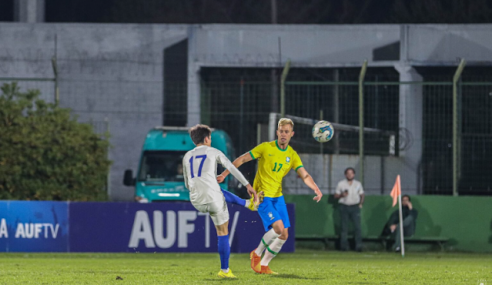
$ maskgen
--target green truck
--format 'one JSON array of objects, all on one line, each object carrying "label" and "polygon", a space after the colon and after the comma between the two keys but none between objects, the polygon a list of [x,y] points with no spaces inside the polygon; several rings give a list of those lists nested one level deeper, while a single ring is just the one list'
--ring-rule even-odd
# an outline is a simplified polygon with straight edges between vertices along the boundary
[{"label": "green truck", "polygon": [[[189,201],[189,192],[185,187],[182,169],[182,159],[186,152],[194,148],[195,146],[188,133],[189,128],[183,127],[156,127],[148,132],[143,146],[136,178],[131,170],[125,170],[123,184],[131,187],[135,187],[135,200],[139,202],[174,201]],[[216,148],[221,151],[232,161],[234,156],[234,151],[230,137],[224,131],[212,129],[212,147]],[[237,181],[228,176],[224,182],[220,184],[221,188],[228,190],[237,187]],[[221,166],[218,164],[218,173],[222,172]]]}]

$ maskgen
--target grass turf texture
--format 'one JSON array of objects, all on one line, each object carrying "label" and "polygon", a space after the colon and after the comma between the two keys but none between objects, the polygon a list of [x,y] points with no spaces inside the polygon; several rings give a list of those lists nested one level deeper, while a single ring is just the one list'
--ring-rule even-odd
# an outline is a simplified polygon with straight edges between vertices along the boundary
[{"label": "grass turf texture", "polygon": [[[256,274],[249,268],[249,256],[245,254],[232,254],[230,265],[238,280],[223,280],[215,277],[219,270],[219,258],[217,254],[144,254],[140,253],[126,254],[44,254],[0,253],[0,284],[214,284],[228,282],[239,284],[372,284],[479,284],[479,280],[485,281],[485,284],[492,284],[492,255],[449,253],[411,253],[404,258],[392,253],[347,253],[316,251],[299,251],[293,254],[281,254],[271,262],[271,268],[281,274],[276,276],[268,276]],[[118,276],[123,280],[117,280]]]}]

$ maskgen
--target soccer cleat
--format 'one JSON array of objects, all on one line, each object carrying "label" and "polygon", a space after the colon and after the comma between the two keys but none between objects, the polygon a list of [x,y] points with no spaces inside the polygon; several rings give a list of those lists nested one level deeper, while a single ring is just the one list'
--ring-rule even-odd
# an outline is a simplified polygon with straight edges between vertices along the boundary
[{"label": "soccer cleat", "polygon": [[278,273],[273,271],[268,267],[270,266],[261,266],[261,272],[259,273],[263,274],[267,274],[278,275]]},{"label": "soccer cleat", "polygon": [[256,249],[250,253],[251,264],[251,268],[257,273],[261,273],[261,266],[260,264],[261,260],[261,256],[257,255],[255,252]]},{"label": "soccer cleat", "polygon": [[248,210],[249,209],[252,211],[257,211],[257,210],[259,206],[263,201],[264,197],[264,192],[262,191],[256,194],[257,198],[255,202],[254,196],[250,198],[250,202],[248,206]]},{"label": "soccer cleat", "polygon": [[238,278],[233,274],[231,269],[229,269],[228,273],[226,273],[221,270],[219,271],[218,276],[218,277],[223,278],[229,278],[231,279]]}]

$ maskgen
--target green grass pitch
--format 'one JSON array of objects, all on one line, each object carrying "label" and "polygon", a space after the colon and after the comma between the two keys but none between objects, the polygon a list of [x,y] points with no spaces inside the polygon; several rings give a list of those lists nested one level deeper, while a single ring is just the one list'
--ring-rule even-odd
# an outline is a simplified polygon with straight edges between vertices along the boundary
[{"label": "green grass pitch", "polygon": [[0,254],[0,284],[215,284],[229,282],[236,284],[481,284],[492,284],[492,255],[452,253],[410,253],[403,259],[398,254],[366,252],[361,253],[347,253],[303,250],[292,254],[281,254],[271,262],[271,268],[281,274],[275,276],[257,275],[249,268],[249,256],[245,254],[232,254],[230,265],[238,280],[222,280],[216,277],[219,270],[219,259],[217,254],[175,254],[167,253],[145,254],[141,253],[115,254],[77,254],[69,253],[51,254],[43,253],[39,254],[7,253]]}]

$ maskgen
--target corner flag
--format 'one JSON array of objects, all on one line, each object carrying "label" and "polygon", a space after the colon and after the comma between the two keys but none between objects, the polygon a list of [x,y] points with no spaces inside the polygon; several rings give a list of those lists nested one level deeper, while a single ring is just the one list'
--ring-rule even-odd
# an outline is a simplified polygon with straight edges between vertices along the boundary
[{"label": "corner flag", "polygon": [[398,198],[401,194],[401,188],[400,175],[398,175],[396,179],[396,181],[392,190],[390,194],[393,199],[393,202],[392,207],[393,207],[397,204]]},{"label": "corner flag", "polygon": [[392,207],[394,207],[397,203],[398,201],[399,207],[399,227],[400,231],[401,247],[401,254],[403,258],[405,254],[404,243],[404,236],[402,223],[403,221],[402,213],[401,194],[401,186],[400,175],[397,175],[396,181],[394,186],[390,194],[393,199],[393,202]]}]

